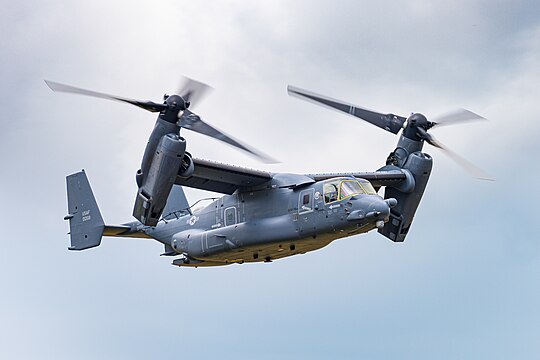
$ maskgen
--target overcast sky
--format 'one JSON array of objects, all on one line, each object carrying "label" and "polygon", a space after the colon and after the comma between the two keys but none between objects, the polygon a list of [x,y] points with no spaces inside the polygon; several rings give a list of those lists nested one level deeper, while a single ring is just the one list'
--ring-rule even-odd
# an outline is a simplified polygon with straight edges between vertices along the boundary
[{"label": "overcast sky", "polygon": [[[97,1],[4,2],[0,14],[0,104],[3,112],[0,135],[2,159],[0,265],[0,359],[39,359],[260,358],[477,359],[540,358],[540,240],[533,212],[540,201],[537,160],[540,104],[540,4],[536,1],[409,1],[372,1],[213,1],[209,2],[157,1],[142,3]],[[438,139],[491,174],[497,182],[476,181],[435,148],[425,147],[435,160],[430,182],[406,242],[398,245],[375,233],[342,239],[321,250],[269,263],[201,269],[171,267],[171,258],[159,257],[163,247],[154,241],[105,238],[99,248],[77,253],[68,251],[68,224],[61,219],[66,213],[65,176],[85,168],[106,222],[113,224],[130,221],[136,190],[135,177],[155,116],[123,104],[51,92],[42,81],[48,79],[133,98],[158,100],[179,87],[181,74],[212,84],[214,91],[194,108],[204,120],[282,161],[268,166],[212,139],[185,131],[189,150],[195,156],[264,170],[302,173],[375,170],[382,165],[398,138],[366,123],[287,96],[286,85],[291,84],[380,111],[405,115],[420,111],[430,118],[462,106],[482,115],[490,121],[433,130]],[[209,193],[187,190],[191,203]]]}]

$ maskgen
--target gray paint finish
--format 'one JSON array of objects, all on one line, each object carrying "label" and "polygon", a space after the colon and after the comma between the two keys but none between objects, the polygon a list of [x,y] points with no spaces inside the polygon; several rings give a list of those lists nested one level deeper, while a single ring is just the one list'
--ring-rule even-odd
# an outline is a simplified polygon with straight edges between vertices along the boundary
[{"label": "gray paint finish", "polygon": [[[153,102],[143,103],[159,114],[145,149],[141,166],[136,175],[138,190],[133,215],[141,222],[105,227],[85,174],[81,172],[68,177],[69,219],[72,232],[72,250],[81,250],[99,245],[102,235],[134,237],[137,232],[163,243],[165,251],[162,255],[181,256],[172,263],[179,266],[212,266],[236,263],[269,261],[318,249],[339,238],[364,233],[377,228],[381,234],[395,242],[404,241],[422,197],[431,173],[432,161],[430,156],[421,152],[425,142],[443,149],[427,131],[438,123],[428,121],[424,115],[416,113],[407,118],[365,110],[337,100],[296,88],[288,87],[289,93],[343,113],[348,107],[350,114],[394,134],[403,129],[395,150],[387,157],[386,165],[376,172],[357,172],[310,175],[265,172],[194,158],[186,150],[186,140],[179,135],[182,128],[193,129],[249,152],[247,147],[236,142],[200,120],[199,116],[187,110],[191,102],[180,95],[166,95],[160,108]],[[198,211],[191,213],[181,186],[220,192],[227,194]],[[47,82],[53,90],[100,97],[109,96],[60,84]],[[446,117],[445,123],[460,122],[480,117],[465,110]],[[386,188],[384,199],[376,193],[382,186]],[[91,207],[80,214],[74,209]],[[131,101],[127,102],[140,107],[143,102]]]},{"label": "gray paint finish", "polygon": [[[137,222],[116,226],[107,226],[108,232],[104,232],[105,227],[85,174],[81,172],[68,176],[68,196],[70,200],[70,210],[80,202],[79,206],[90,204],[94,218],[88,218],[81,224],[81,217],[74,211],[67,218],[75,231],[72,235],[72,249],[80,250],[99,245],[102,235],[135,237],[138,233],[162,243],[166,249],[163,255],[181,256],[172,263],[179,266],[214,266],[235,263],[270,261],[315,250],[325,246],[337,239],[366,232],[378,228],[381,233],[394,241],[403,241],[406,232],[401,232],[400,222],[406,220],[407,232],[426,184],[421,187],[406,186],[407,191],[401,190],[404,182],[411,181],[405,174],[413,174],[413,182],[424,169],[416,162],[407,162],[403,170],[395,166],[378,172],[335,173],[331,175],[271,174],[197,159],[193,174],[203,175],[234,185],[235,191],[214,201],[202,209],[191,213],[180,186],[176,184],[167,201],[165,218],[150,226]],[[370,192],[367,180],[363,179],[363,188],[355,176],[363,174],[390,189],[393,183],[393,197],[383,197]],[[73,194],[73,179],[78,179],[84,186],[76,188],[85,195],[83,200]],[[356,192],[346,194],[347,184],[359,188]],[[402,202],[406,204],[412,201],[412,205],[399,207],[391,215],[391,209]],[[410,159],[417,159],[420,153],[412,153]],[[394,222],[385,225],[391,217]],[[392,231],[383,229],[392,225]]]}]

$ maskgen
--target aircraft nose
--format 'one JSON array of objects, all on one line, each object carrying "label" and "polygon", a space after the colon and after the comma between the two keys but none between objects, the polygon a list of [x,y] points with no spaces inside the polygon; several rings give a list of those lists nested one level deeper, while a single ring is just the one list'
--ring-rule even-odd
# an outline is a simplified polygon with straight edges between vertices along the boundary
[{"label": "aircraft nose", "polygon": [[[388,203],[382,199],[376,199],[368,205],[366,216],[375,218],[379,220],[383,220],[389,216],[390,212],[390,207]],[[372,216],[367,216],[370,215]]]},{"label": "aircraft nose", "polygon": [[390,208],[395,206],[397,202],[393,199],[389,199],[385,200],[378,196],[370,196],[360,200],[355,210],[348,216],[347,220],[352,221],[366,220],[370,221],[374,221],[378,228],[382,228],[389,217],[390,213]]},{"label": "aircraft nose", "polygon": [[377,210],[373,210],[376,212],[376,217],[375,215],[376,220],[375,224],[378,229],[383,229],[384,225],[389,219],[390,211],[390,207],[394,204],[383,200],[378,202],[377,203],[374,207]]}]

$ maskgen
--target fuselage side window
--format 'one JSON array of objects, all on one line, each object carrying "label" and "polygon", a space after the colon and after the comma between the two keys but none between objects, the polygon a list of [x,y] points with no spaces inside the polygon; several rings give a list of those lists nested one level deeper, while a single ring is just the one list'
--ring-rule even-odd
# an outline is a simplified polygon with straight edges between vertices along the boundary
[{"label": "fuselage side window", "polygon": [[235,207],[231,207],[226,209],[225,210],[225,226],[227,226],[235,224],[237,222],[236,219],[236,211]]},{"label": "fuselage side window", "polygon": [[299,195],[299,203],[298,210],[299,214],[305,213],[313,211],[313,189],[309,189],[307,190],[303,190]]}]

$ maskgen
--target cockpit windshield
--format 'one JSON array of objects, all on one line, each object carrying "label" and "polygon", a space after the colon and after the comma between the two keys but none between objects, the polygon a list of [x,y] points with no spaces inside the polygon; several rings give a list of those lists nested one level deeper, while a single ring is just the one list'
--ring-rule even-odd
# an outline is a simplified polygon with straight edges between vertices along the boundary
[{"label": "cockpit windshield", "polygon": [[342,179],[336,179],[326,182],[323,187],[324,197],[325,203],[327,203],[348,198],[355,195],[362,194],[368,194],[372,195],[376,193],[372,185],[369,181],[362,179],[355,180],[351,179]]},{"label": "cockpit windshield", "polygon": [[354,180],[346,180],[341,182],[340,193],[340,199],[342,199],[358,194],[364,194],[366,193],[360,185],[358,181]]},{"label": "cockpit windshield", "polygon": [[366,192],[368,194],[373,195],[377,193],[374,188],[372,184],[368,181],[364,179],[358,179],[362,187]]}]

